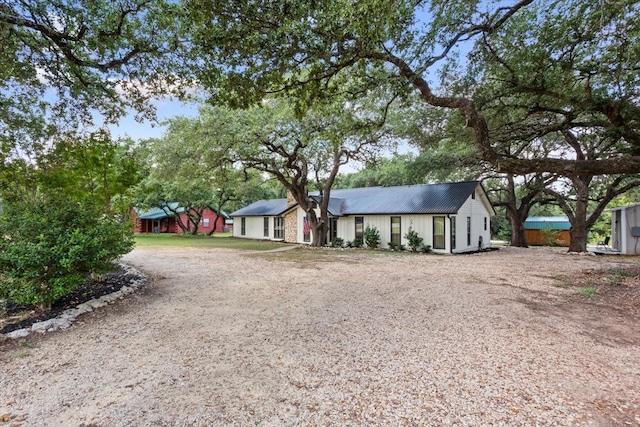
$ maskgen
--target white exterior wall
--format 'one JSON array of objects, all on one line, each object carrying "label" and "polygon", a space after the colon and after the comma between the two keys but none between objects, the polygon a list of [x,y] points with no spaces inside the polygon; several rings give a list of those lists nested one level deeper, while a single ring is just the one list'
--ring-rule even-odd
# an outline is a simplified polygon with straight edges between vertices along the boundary
[{"label": "white exterior wall", "polygon": [[[479,195],[480,191],[476,191],[476,199],[468,198],[456,215],[456,249],[452,251],[455,253],[476,250],[479,248],[479,241],[482,237],[483,248],[490,246],[490,213]],[[471,244],[467,245],[467,218],[471,217]],[[486,231],[485,228],[485,217],[486,219]]]},{"label": "white exterior wall", "polygon": [[[433,215],[387,215],[357,215],[338,218],[338,236],[343,238],[345,242],[355,240],[355,216],[362,216],[364,221],[364,229],[368,226],[376,227],[380,234],[380,248],[388,248],[388,244],[391,240],[391,217],[399,216],[401,225],[401,244],[407,245],[408,243],[404,236],[408,231],[410,227],[418,233],[424,240],[423,244],[433,246]],[[445,237],[446,245],[445,250],[436,250],[436,252],[449,252],[449,228],[448,223],[445,219]]]},{"label": "white exterior wall", "polygon": [[[423,244],[433,246],[433,217],[445,217],[445,249],[432,249],[438,253],[457,253],[477,250],[480,237],[482,237],[483,248],[490,247],[490,219],[491,213],[478,194],[475,199],[469,198],[463,205],[456,215],[422,215],[418,214],[408,215],[355,215],[338,218],[338,236],[347,241],[353,241],[355,237],[355,216],[362,216],[364,220],[364,228],[368,225],[376,227],[380,233],[381,243],[380,248],[388,248],[388,243],[391,239],[391,216],[401,216],[401,243],[407,245],[407,241],[404,237],[410,227],[414,230],[424,239]],[[456,217],[456,248],[451,250],[451,217]],[[471,244],[467,246],[467,217],[471,217]],[[485,217],[486,219],[486,231],[485,228]]]},{"label": "white exterior wall", "polygon": [[640,254],[640,237],[636,237],[632,235],[632,228],[636,227],[640,227],[640,205],[633,205],[612,210],[612,232],[609,244],[611,248],[619,251],[623,254],[633,255]]},{"label": "white exterior wall", "polygon": [[[273,221],[273,217],[269,217],[269,237],[264,237],[264,217],[260,216],[249,216],[247,217],[234,217],[233,237],[241,238],[262,239],[273,239],[273,230],[274,226]],[[244,235],[241,234],[242,228],[241,226],[242,218],[245,218],[246,224],[246,231]]]},{"label": "white exterior wall", "polygon": [[[422,214],[402,215],[351,215],[337,218],[337,235],[346,242],[355,240],[355,216],[363,217],[365,230],[367,225],[376,227],[380,234],[380,248],[388,248],[388,243],[391,239],[391,216],[401,216],[401,243],[407,246],[407,241],[404,236],[411,226],[422,238],[425,245],[429,245],[433,248],[433,217],[445,217],[445,249],[433,249],[436,253],[457,253],[477,250],[480,237],[482,237],[483,248],[490,247],[490,218],[492,213],[490,207],[481,190],[476,190],[476,196],[473,200],[470,196],[460,209],[457,214],[427,215]],[[246,217],[246,235],[241,235],[241,217],[235,217],[233,235],[240,238],[265,239],[273,239],[274,227],[273,216],[269,217],[269,237],[265,237],[263,231],[263,217]],[[311,243],[303,241],[304,218],[306,213],[298,206],[296,210],[297,216],[297,243]],[[456,217],[456,248],[452,250],[451,245],[451,217]],[[467,217],[471,217],[471,244],[467,245]]]}]

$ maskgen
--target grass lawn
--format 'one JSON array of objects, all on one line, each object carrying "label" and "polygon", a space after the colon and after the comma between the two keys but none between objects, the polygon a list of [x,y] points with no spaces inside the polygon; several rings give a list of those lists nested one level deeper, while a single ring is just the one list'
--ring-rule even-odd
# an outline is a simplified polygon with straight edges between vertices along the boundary
[{"label": "grass lawn", "polygon": [[219,233],[212,236],[198,235],[199,236],[168,234],[135,234],[135,241],[136,247],[176,247],[180,246],[187,247],[197,247],[220,248],[251,250],[268,250],[280,248],[289,245],[282,243],[248,239],[241,239],[233,238],[230,233]]}]

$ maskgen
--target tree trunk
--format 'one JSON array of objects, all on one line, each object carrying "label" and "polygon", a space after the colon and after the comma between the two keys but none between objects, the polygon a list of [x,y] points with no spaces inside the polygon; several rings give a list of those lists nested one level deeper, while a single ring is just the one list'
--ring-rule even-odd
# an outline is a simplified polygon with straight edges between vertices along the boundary
[{"label": "tree trunk", "polygon": [[586,228],[586,223],[583,216],[581,219],[576,216],[576,219],[572,225],[570,232],[570,241],[569,252],[587,252],[587,241],[588,231]]},{"label": "tree trunk", "polygon": [[508,174],[507,179],[507,204],[505,205],[506,209],[507,217],[510,223],[512,231],[511,238],[511,246],[527,248],[528,246],[524,227],[524,223],[529,213],[530,208],[529,204],[533,197],[530,197],[527,201],[522,200],[519,208],[518,209],[514,177],[512,174]]},{"label": "tree trunk", "polygon": [[211,231],[207,233],[208,236],[212,236],[217,230],[218,219],[221,217],[219,215],[216,211],[216,215],[214,219],[213,226]]},{"label": "tree trunk", "polygon": [[520,218],[518,214],[510,213],[508,209],[507,216],[511,226],[512,232],[510,245],[515,247],[519,247],[526,248],[528,247],[524,225],[525,218]]},{"label": "tree trunk", "polygon": [[590,178],[586,179],[582,179],[577,177],[572,180],[577,192],[577,196],[573,218],[569,216],[570,219],[572,219],[571,223],[569,252],[587,252],[587,240],[588,234],[587,219],[588,199]]},{"label": "tree trunk", "polygon": [[316,225],[311,225],[311,221],[310,226],[312,233],[312,239],[311,246],[324,246],[326,241],[326,228],[325,224],[321,221],[317,221]]}]

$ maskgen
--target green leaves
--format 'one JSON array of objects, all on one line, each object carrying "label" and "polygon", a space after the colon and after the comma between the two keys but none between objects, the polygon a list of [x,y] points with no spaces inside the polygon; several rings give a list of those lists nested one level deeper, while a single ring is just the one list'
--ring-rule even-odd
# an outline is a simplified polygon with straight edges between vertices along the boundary
[{"label": "green leaves", "polygon": [[41,0],[5,1],[0,8],[0,50],[3,60],[0,65],[0,140],[3,144],[3,154],[21,155],[25,153],[24,146],[37,145],[51,136],[52,125],[60,129],[73,129],[94,124],[94,120],[114,123],[131,109],[148,118],[154,118],[154,107],[147,102],[151,97],[167,94],[179,96],[184,94],[190,68],[185,65],[186,56],[176,54],[183,45],[182,9],[177,2],[161,0],[91,0],[54,2]]},{"label": "green leaves", "polygon": [[91,273],[102,273],[109,270],[113,261],[133,248],[133,237],[130,223],[114,217],[105,216],[102,210],[81,205],[63,197],[55,197],[45,201],[37,200],[6,204],[0,222],[0,271],[0,297],[9,301],[26,304],[40,304],[44,307],[49,306],[58,298],[71,291]]}]

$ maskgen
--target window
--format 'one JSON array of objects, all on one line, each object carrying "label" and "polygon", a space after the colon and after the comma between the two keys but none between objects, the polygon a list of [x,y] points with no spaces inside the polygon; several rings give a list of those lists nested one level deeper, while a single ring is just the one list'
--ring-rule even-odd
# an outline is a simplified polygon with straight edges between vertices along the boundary
[{"label": "window", "polygon": [[333,241],[337,236],[337,218],[330,218],[329,227],[329,242],[333,242]]},{"label": "window", "polygon": [[456,249],[456,217],[452,217],[450,218],[451,230],[451,250]]},{"label": "window", "polygon": [[437,216],[433,218],[433,249],[445,249],[445,216]]},{"label": "window", "polygon": [[471,246],[471,217],[467,217],[467,246]]},{"label": "window", "polygon": [[471,198],[473,199],[477,198],[476,197],[475,191],[471,194]]},{"label": "window", "polygon": [[484,217],[484,230],[487,231],[488,221],[487,222],[487,217]]},{"label": "window", "polygon": [[267,217],[266,216],[263,220],[263,236],[265,237],[269,237],[269,218]]},{"label": "window", "polygon": [[202,222],[203,227],[209,227],[210,223],[210,218],[204,218],[203,217]]},{"label": "window", "polygon": [[363,239],[364,233],[364,221],[363,217],[355,217],[355,239],[359,239],[357,238]]},{"label": "window", "polygon": [[277,239],[284,239],[284,218],[282,217],[277,217],[275,218],[274,219],[274,238]]},{"label": "window", "polygon": [[242,236],[246,235],[246,219],[247,218],[243,217],[241,219],[241,234]]},{"label": "window", "polygon": [[391,217],[391,242],[395,244],[400,244],[401,242],[401,217],[397,216],[393,217]]}]

